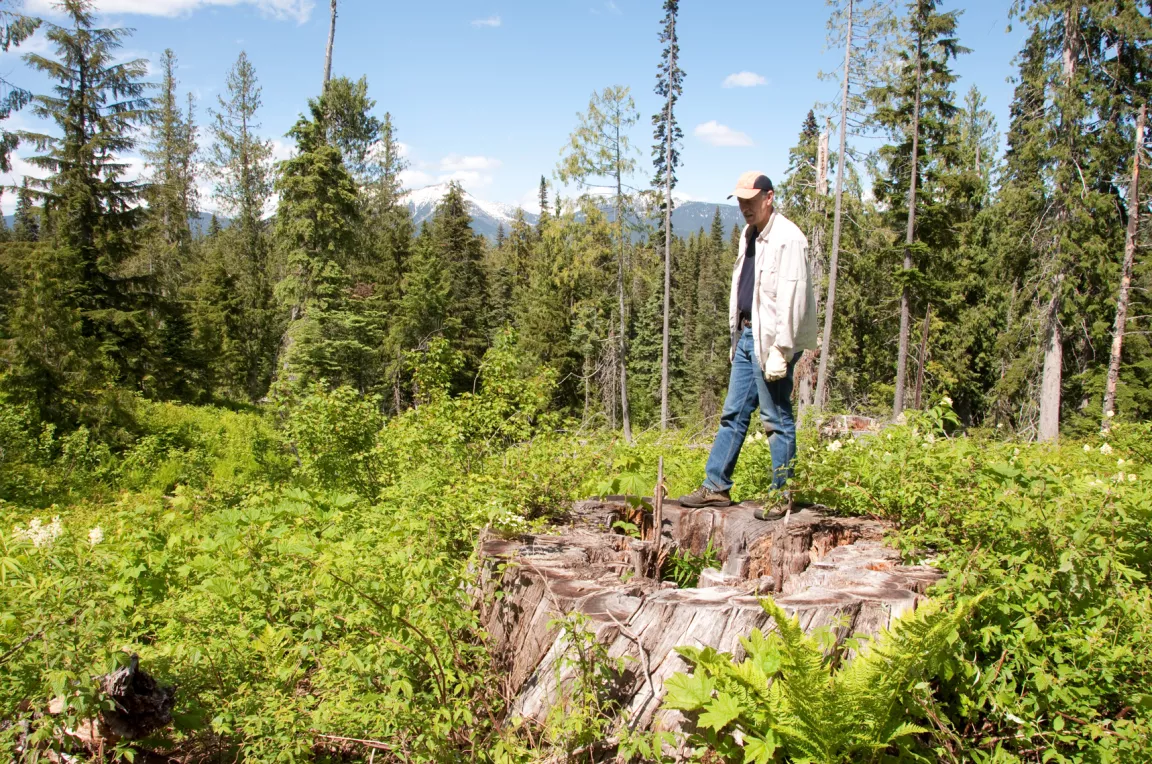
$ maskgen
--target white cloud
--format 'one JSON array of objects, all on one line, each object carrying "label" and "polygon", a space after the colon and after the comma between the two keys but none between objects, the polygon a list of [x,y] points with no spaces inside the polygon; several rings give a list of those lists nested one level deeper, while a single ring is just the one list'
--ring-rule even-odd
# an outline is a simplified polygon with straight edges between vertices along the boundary
[{"label": "white cloud", "polygon": [[294,142],[287,142],[277,138],[271,139],[271,148],[272,160],[275,162],[283,161],[292,158],[296,153],[297,148]]},{"label": "white cloud", "polygon": [[471,25],[478,28],[485,27],[491,28],[500,27],[502,24],[501,16],[495,15],[481,19],[476,19],[471,21]]},{"label": "white cloud", "polygon": [[498,169],[502,164],[500,160],[482,156],[463,156],[451,154],[441,159],[439,165],[440,169],[446,172],[491,170]]},{"label": "white cloud", "polygon": [[727,76],[721,86],[725,88],[751,87],[767,85],[768,81],[765,77],[756,73],[748,71],[743,71]]},{"label": "white cloud", "polygon": [[473,171],[460,170],[438,176],[438,182],[443,183],[453,181],[459,182],[465,189],[470,190],[491,185],[493,181],[493,177],[491,175]]},{"label": "white cloud", "polygon": [[[96,10],[103,13],[120,13],[172,17],[186,15],[205,7],[251,5],[267,16],[278,19],[290,19],[302,24],[310,19],[315,0],[95,0]],[[25,0],[25,10],[30,13],[59,15],[53,0]]]},{"label": "white cloud", "polygon": [[403,186],[409,189],[419,188],[433,184],[435,177],[421,170],[415,169],[407,169],[400,173],[400,180]]},{"label": "white cloud", "polygon": [[734,130],[725,125],[719,124],[715,119],[701,124],[695,128],[694,133],[697,137],[714,146],[729,147],[745,147],[754,145],[752,139],[745,133]]},{"label": "white cloud", "polygon": [[[540,210],[539,197],[539,189],[538,186],[527,191],[520,196],[515,204],[527,212],[534,214],[539,214]],[[555,189],[549,186],[549,205],[554,204],[554,197]]]}]

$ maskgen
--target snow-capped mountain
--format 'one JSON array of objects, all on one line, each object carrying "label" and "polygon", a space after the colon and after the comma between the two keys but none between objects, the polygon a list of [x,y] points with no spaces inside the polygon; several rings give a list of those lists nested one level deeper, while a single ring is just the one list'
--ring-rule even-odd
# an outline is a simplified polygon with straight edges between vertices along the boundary
[{"label": "snow-capped mountain", "polygon": [[[499,226],[503,225],[505,232],[510,230],[517,213],[517,205],[481,200],[464,190],[464,200],[468,211],[472,219],[472,228],[474,232],[491,238],[495,237]],[[449,183],[441,183],[406,192],[406,197],[413,221],[417,227],[432,216],[436,207],[449,190]],[[524,219],[534,226],[538,219],[536,214],[524,211]]]},{"label": "snow-capped mountain", "polygon": [[[736,206],[678,199],[673,214],[673,229],[682,236],[696,231],[703,227],[706,231],[710,228],[716,209],[720,209],[725,236],[729,233],[733,225],[743,226],[743,220]],[[538,215],[511,204],[481,200],[465,190],[464,199],[472,221],[473,231],[489,238],[495,238],[499,226],[503,226],[505,232],[509,232],[519,209],[522,210],[525,221],[534,226],[538,220]],[[437,205],[448,192],[449,184],[442,183],[408,191],[406,197],[413,221],[418,226],[433,215]],[[609,219],[613,218],[610,202],[606,202],[604,206]]]}]

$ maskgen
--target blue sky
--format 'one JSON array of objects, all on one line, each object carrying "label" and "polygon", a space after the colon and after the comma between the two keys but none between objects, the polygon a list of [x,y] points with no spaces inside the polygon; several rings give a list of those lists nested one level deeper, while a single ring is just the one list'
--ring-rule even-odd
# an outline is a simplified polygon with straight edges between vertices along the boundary
[{"label": "blue sky", "polygon": [[[653,88],[660,47],[657,36],[663,11],[660,0],[444,0],[398,3],[375,0],[341,0],[333,67],[335,75],[366,76],[380,112],[390,111],[411,164],[406,180],[413,188],[454,177],[480,199],[525,203],[534,198],[541,173],[550,177],[562,147],[594,90],[615,84],[630,85],[642,118],[631,136],[640,153],[641,186],[650,174],[651,116],[661,107]],[[818,101],[834,101],[839,86],[818,77],[819,70],[835,70],[843,52],[825,48],[827,6],[816,0],[732,4],[682,0],[679,26],[682,60],[687,76],[677,115],[685,135],[678,193],[697,200],[722,201],[740,172],[757,168],[780,180],[806,112]],[[239,51],[246,50],[263,86],[262,129],[282,159],[292,148],[283,135],[320,86],[328,24],[328,2],[319,0],[97,0],[101,23],[134,28],[124,52],[156,61],[167,46],[177,52],[182,88],[197,95],[200,124],[204,125]],[[960,20],[959,39],[973,51],[956,62],[960,98],[972,83],[980,87],[1004,131],[1012,88],[1013,59],[1024,39],[1020,24],[1009,34],[1008,1],[970,2]],[[11,53],[0,58],[5,78],[36,91],[46,86]],[[52,18],[48,0],[25,0],[29,11]],[[17,114],[10,123],[16,127],[33,125],[30,114]],[[15,182],[29,167],[20,160],[6,182]],[[10,212],[15,200],[6,193],[3,208]],[[43,51],[42,38],[25,46]],[[213,207],[207,186],[203,206]]]}]

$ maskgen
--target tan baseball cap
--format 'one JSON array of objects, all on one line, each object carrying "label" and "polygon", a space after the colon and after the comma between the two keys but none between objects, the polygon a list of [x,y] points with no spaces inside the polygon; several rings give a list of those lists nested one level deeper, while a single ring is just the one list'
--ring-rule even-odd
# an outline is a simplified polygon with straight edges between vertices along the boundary
[{"label": "tan baseball cap", "polygon": [[728,197],[730,200],[733,196],[743,199],[751,199],[763,191],[773,191],[773,186],[771,180],[763,173],[756,171],[750,171],[742,174],[739,178],[734,191]]}]

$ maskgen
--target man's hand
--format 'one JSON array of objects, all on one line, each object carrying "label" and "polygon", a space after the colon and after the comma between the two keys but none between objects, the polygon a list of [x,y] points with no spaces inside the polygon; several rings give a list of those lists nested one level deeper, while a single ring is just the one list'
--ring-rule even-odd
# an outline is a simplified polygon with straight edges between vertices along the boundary
[{"label": "man's hand", "polygon": [[780,347],[773,346],[770,351],[764,370],[764,375],[767,381],[776,381],[782,379],[787,375],[788,365],[784,353]]}]

